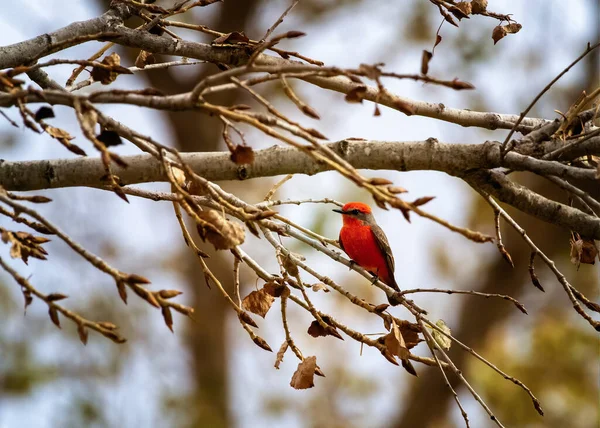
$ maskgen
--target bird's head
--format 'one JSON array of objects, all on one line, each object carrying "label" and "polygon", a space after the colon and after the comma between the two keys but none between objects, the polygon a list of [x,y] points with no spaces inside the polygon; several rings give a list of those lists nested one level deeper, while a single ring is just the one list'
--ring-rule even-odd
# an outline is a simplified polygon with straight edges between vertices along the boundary
[{"label": "bird's head", "polygon": [[341,210],[339,209],[332,210],[343,215],[344,224],[356,224],[356,222],[364,223],[373,221],[372,211],[369,205],[363,203],[357,202],[349,202],[343,206]]}]

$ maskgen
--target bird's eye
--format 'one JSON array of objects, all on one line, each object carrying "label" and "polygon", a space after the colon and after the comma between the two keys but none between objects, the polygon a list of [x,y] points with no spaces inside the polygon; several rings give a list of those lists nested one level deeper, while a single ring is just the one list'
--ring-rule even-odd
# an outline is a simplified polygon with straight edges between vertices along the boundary
[{"label": "bird's eye", "polygon": [[361,212],[357,209],[353,209],[355,210],[352,210],[352,213],[355,215],[357,215]]}]

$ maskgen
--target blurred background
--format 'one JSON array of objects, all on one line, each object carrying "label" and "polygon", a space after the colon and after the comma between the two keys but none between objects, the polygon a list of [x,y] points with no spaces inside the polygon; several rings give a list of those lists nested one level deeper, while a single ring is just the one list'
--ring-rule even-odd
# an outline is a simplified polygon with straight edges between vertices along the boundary
[{"label": "blurred background", "polygon": [[[195,308],[195,322],[176,315],[174,335],[165,327],[160,313],[135,297],[122,305],[111,278],[98,272],[56,239],[47,245],[49,261],[10,262],[41,291],[68,293],[65,305],[92,319],[118,323],[129,342],[119,346],[93,333],[85,347],[78,340],[75,327],[65,320],[60,331],[48,320],[46,305],[35,300],[24,317],[22,293],[12,279],[0,271],[0,427],[437,427],[463,426],[462,418],[437,369],[418,365],[419,379],[412,376],[353,341],[308,337],[309,314],[290,307],[292,334],[305,355],[315,355],[327,378],[317,378],[315,388],[298,392],[288,386],[298,361],[288,352],[279,371],[272,367],[276,356],[254,346],[217,290],[208,290],[198,264],[184,244],[170,204],[132,198],[127,205],[110,192],[79,188],[39,192],[55,201],[37,208],[74,238],[121,270],[150,277],[153,287],[184,290],[181,300]],[[493,245],[478,245],[418,217],[409,225],[398,212],[377,210],[376,217],[392,243],[400,288],[430,287],[467,289],[514,295],[530,310],[527,317],[507,302],[452,295],[415,295],[416,300],[434,319],[443,318],[456,336],[511,375],[525,382],[542,402],[547,415],[539,417],[524,392],[457,348],[449,353],[502,422],[509,427],[597,427],[599,415],[600,348],[597,333],[574,312],[561,286],[540,262],[536,268],[546,294],[532,287],[527,271],[529,250],[510,228],[503,226],[504,241],[516,265],[511,270]],[[461,22],[458,29],[445,24],[428,73],[434,77],[470,81],[478,89],[464,92],[407,81],[386,81],[387,89],[404,96],[460,108],[518,114],[556,74],[599,38],[599,0],[531,0],[527,2],[489,0],[489,11],[511,14],[524,28],[493,45],[491,36],[496,20],[477,16]],[[432,47],[441,18],[435,5],[423,0],[388,3],[368,0],[302,0],[275,33],[300,29],[308,35],[281,45],[331,65],[349,67],[385,61],[387,69],[402,73],[419,73],[421,52]],[[405,141],[434,137],[445,142],[480,143],[488,139],[503,140],[508,131],[488,131],[403,115],[383,107],[381,116],[373,117],[373,104],[346,104],[342,95],[294,81],[296,92],[322,115],[319,122],[302,116],[273,83],[260,89],[283,112],[335,140],[347,137]],[[383,176],[410,190],[409,197],[436,196],[427,209],[452,222],[493,234],[493,216],[488,206],[462,181],[436,172],[365,172],[371,176]],[[112,104],[101,109],[131,127],[183,151],[211,151],[224,149],[219,121],[193,112],[166,113]],[[12,44],[103,13],[109,0],[31,0],[2,10],[0,45]],[[288,5],[288,1],[229,0],[185,14],[180,19],[224,32],[241,30],[258,40]],[[513,212],[541,249],[551,256],[576,287],[598,302],[599,266],[582,265],[578,272],[569,261],[569,232]],[[598,87],[600,65],[597,49],[554,86],[529,115],[554,119],[556,110],[565,111],[583,90]],[[49,137],[14,128],[0,119],[0,157],[11,161],[73,156]],[[277,198],[329,198],[370,202],[368,195],[331,172],[312,177],[296,176],[278,191]],[[214,73],[217,67],[206,65],[119,76],[113,88],[157,88],[167,93],[187,92],[204,73]],[[297,243],[286,240],[291,250],[304,254],[313,266],[359,295],[377,303],[386,301],[368,281]],[[382,333],[383,326],[333,293],[314,293],[314,305],[363,333]],[[336,238],[342,220],[327,205],[281,207],[287,217],[328,237]],[[219,184],[250,202],[261,201],[277,178]],[[263,322],[258,333],[276,350],[283,339],[277,302]],[[272,272],[278,271],[271,246],[251,237],[242,247]],[[94,151],[80,134],[71,109],[55,107],[54,125],[66,128],[90,155]],[[474,427],[492,426],[491,420],[452,377]],[[513,177],[541,193],[566,202],[566,195],[538,176],[524,174]],[[213,253],[208,263],[230,291],[232,255]],[[89,42],[52,56],[85,59],[103,45]],[[247,138],[254,148],[268,147],[276,141],[248,129]],[[252,102],[237,91],[212,100],[228,104]],[[243,296],[257,285],[255,274],[242,268]],[[52,77],[64,85],[73,67],[49,69]],[[137,51],[116,48],[126,66],[133,65]],[[193,32],[178,31],[186,39],[208,42],[210,38]],[[136,153],[131,145],[116,147],[117,154]],[[0,227],[22,230],[3,216]],[[145,188],[167,191],[165,184],[147,184]],[[427,346],[419,345],[414,352],[429,357]],[[0,246],[1,256],[8,260],[8,247]],[[18,122],[16,109],[6,112]]]}]

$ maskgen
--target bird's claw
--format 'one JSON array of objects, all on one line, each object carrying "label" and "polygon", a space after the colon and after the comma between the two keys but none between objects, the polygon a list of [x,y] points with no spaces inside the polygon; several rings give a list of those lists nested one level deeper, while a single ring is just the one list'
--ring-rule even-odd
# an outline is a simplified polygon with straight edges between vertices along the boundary
[{"label": "bird's claw", "polygon": [[350,260],[349,263],[350,267],[349,265],[349,270],[353,270],[354,267],[357,266],[357,262],[353,261],[355,260]]}]

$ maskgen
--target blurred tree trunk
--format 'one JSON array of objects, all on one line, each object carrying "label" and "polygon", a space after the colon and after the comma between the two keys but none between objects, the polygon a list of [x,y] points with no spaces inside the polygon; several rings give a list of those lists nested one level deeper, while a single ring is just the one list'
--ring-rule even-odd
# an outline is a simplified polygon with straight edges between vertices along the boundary
[{"label": "blurred tree trunk", "polygon": [[[184,251],[185,257],[180,260],[180,268],[185,277],[193,297],[191,306],[195,308],[194,322],[189,325],[187,340],[191,352],[195,384],[195,392],[188,402],[189,414],[183,416],[182,420],[191,420],[191,426],[216,428],[231,426],[228,401],[228,380],[227,375],[228,365],[226,327],[227,303],[216,291],[208,289],[197,259],[190,251]],[[221,125],[216,119],[194,111],[166,112],[165,117],[175,137],[174,146],[182,152],[193,152],[215,151],[219,148],[221,137]],[[228,0],[218,5],[218,14],[212,23],[202,23],[224,32],[250,30],[253,13],[259,2],[258,0]],[[168,94],[182,93],[191,90],[195,84],[207,74],[212,64],[207,64],[200,72],[186,80],[173,77],[177,71],[163,70],[149,71],[145,73],[152,87],[158,88]],[[205,246],[204,250],[210,254],[209,266],[226,287],[230,287],[232,267],[228,254],[216,253],[212,247]],[[211,97],[211,102],[222,104],[235,104],[239,92],[229,91]],[[134,60],[137,52],[128,49],[131,64]],[[101,0],[104,7],[108,7],[110,0]]]}]

